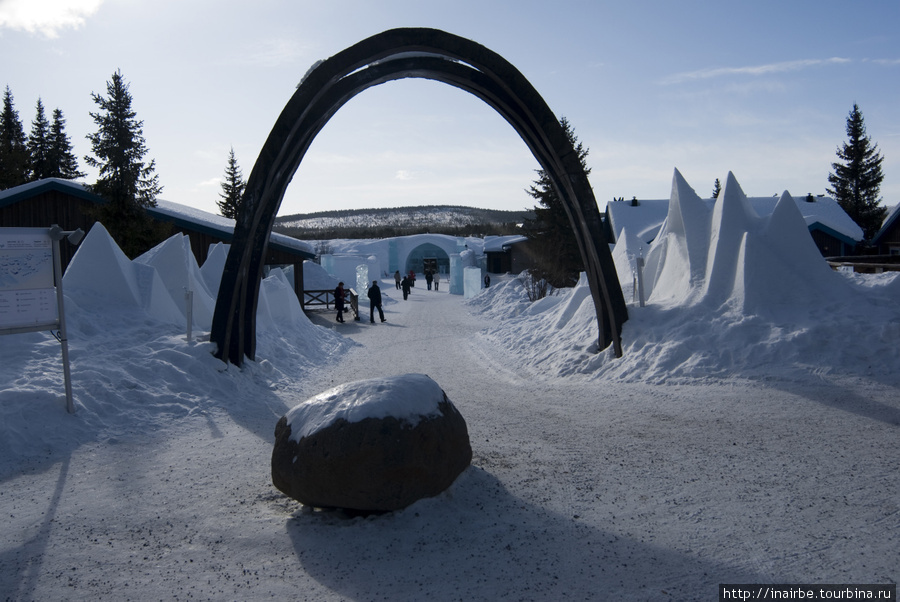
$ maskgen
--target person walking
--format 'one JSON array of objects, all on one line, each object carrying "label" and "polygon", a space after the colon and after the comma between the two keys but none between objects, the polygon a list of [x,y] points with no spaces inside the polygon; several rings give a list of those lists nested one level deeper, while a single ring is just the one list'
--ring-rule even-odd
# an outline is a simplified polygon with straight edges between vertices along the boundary
[{"label": "person walking", "polygon": [[432,287],[433,279],[433,275],[431,271],[426,269],[425,273],[425,277],[427,286],[427,290],[431,291]]},{"label": "person walking", "polygon": [[396,290],[401,290],[401,276],[399,270],[396,270],[394,276],[395,283],[396,287]]},{"label": "person walking", "polygon": [[381,322],[386,322],[382,307],[382,297],[380,289],[376,280],[373,280],[372,286],[368,290],[367,295],[370,302],[370,323],[374,323],[374,311],[377,307]]},{"label": "person walking", "polygon": [[404,276],[401,282],[401,288],[403,292],[403,300],[407,300],[411,287],[410,282],[408,277]]},{"label": "person walking", "polygon": [[435,291],[438,291],[439,287],[440,277],[438,272],[434,272],[433,278],[434,288]]},{"label": "person walking", "polygon": [[340,281],[338,285],[335,289],[333,294],[335,299],[335,307],[337,312],[337,316],[336,318],[337,322],[344,323],[343,314],[346,294],[344,288],[344,283]]}]

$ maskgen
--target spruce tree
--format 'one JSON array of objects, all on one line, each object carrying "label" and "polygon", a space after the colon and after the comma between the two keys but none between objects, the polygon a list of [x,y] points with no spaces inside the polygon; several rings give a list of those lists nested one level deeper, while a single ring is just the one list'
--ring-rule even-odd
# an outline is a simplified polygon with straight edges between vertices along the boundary
[{"label": "spruce tree", "polygon": [[719,194],[720,193],[722,188],[721,185],[720,181],[717,177],[714,182],[714,186],[712,194],[712,199],[717,199]]},{"label": "spruce tree", "polygon": [[[529,238],[535,264],[532,272],[534,277],[545,280],[556,288],[569,287],[577,283],[580,271],[584,270],[582,257],[576,241],[571,221],[548,173],[544,169],[539,169],[537,178],[526,192],[539,203],[533,210],[536,218],[526,221],[523,228],[526,236]],[[591,172],[585,161],[589,151],[577,138],[571,125],[566,118],[562,116],[560,123],[579,159],[586,175]]]},{"label": "spruce tree", "polygon": [[836,162],[831,165],[835,172],[829,174],[828,180],[832,187],[826,189],[846,212],[863,229],[865,241],[871,241],[880,228],[886,213],[886,208],[880,204],[880,186],[883,180],[882,164],[883,157],[867,135],[863,116],[857,104],[854,104],[846,123],[847,142],[837,149],[837,155],[842,162]]},{"label": "spruce tree", "polygon": [[52,144],[50,128],[50,123],[47,119],[41,99],[39,97],[36,104],[36,114],[28,140],[28,147],[30,163],[29,174],[29,181],[35,181],[53,176],[51,150]]},{"label": "spruce tree", "polygon": [[73,152],[71,142],[65,130],[65,119],[62,111],[58,108],[53,111],[53,119],[50,131],[50,159],[51,171],[49,177],[54,177],[71,180],[83,177],[87,175],[79,170],[76,156]]},{"label": "spruce tree", "polygon": [[246,185],[240,168],[236,160],[233,147],[232,147],[229,154],[228,163],[225,172],[225,181],[221,183],[222,189],[222,193],[220,193],[221,200],[217,202],[222,216],[236,220],[243,199],[243,195]]},{"label": "spruce tree", "polygon": [[9,87],[7,86],[4,93],[2,114],[0,112],[0,190],[6,189],[20,185],[28,181],[29,158],[26,137],[22,123],[14,106],[14,100]]},{"label": "spruce tree", "polygon": [[99,170],[98,180],[89,188],[108,202],[99,210],[99,219],[110,232],[124,252],[132,257],[152,247],[159,235],[145,209],[156,205],[156,198],[162,189],[155,173],[155,159],[146,164],[143,160],[147,150],[142,131],[143,121],[137,120],[128,86],[118,69],[107,83],[107,98],[92,92],[92,98],[101,111],[90,113],[98,128],[96,132],[88,135],[95,156],[85,156],[86,164]]}]

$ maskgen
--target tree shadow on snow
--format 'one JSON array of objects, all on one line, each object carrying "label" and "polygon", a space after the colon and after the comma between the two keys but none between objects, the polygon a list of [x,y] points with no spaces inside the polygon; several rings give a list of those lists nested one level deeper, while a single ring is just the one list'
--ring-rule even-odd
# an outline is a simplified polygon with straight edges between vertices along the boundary
[{"label": "tree shadow on snow", "polygon": [[434,498],[422,500],[399,512],[355,518],[339,511],[317,511],[304,507],[285,524],[303,570],[324,586],[349,599],[565,599],[571,597],[626,600],[706,600],[716,596],[718,583],[760,583],[772,579],[727,565],[706,561],[599,529],[573,516],[563,516],[513,496],[495,476],[477,467],[469,467],[449,490]]},{"label": "tree shadow on snow", "polygon": [[[839,382],[829,382],[823,381],[821,385],[815,385],[807,382],[795,383],[782,381],[766,382],[766,384],[788,393],[811,400],[822,405],[857,415],[893,426],[900,427],[900,404],[894,406],[861,395],[858,390],[843,385]],[[894,399],[900,399],[899,395]]]}]

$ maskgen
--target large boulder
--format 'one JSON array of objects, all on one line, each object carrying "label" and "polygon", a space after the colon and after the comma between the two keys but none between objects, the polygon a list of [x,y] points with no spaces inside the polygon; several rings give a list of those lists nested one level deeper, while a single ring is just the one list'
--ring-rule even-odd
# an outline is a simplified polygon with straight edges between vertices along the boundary
[{"label": "large boulder", "polygon": [[275,428],[276,439],[272,459],[272,477],[274,485],[285,494],[308,506],[366,511],[390,511],[403,508],[421,498],[434,496],[448,488],[471,461],[472,453],[465,421],[440,387],[427,376],[418,373],[353,382],[329,390],[296,406],[280,419]]}]

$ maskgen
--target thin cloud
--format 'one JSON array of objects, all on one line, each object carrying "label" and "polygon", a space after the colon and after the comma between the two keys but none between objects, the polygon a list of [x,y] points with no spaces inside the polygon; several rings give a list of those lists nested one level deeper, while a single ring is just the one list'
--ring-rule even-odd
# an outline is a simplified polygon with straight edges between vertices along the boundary
[{"label": "thin cloud", "polygon": [[396,180],[404,181],[408,181],[413,179],[414,177],[412,172],[407,170],[398,170],[395,175]]},{"label": "thin cloud", "polygon": [[245,64],[273,67],[292,63],[304,57],[306,53],[303,45],[294,39],[269,39],[255,42],[251,48],[245,51],[240,60]]},{"label": "thin cloud", "polygon": [[690,81],[709,79],[727,76],[741,75],[757,76],[797,71],[818,66],[838,64],[848,64],[852,60],[844,58],[833,57],[828,59],[813,59],[789,61],[756,66],[713,68],[675,74],[664,79],[661,83],[667,85],[682,83]]},{"label": "thin cloud", "polygon": [[91,16],[99,10],[103,0],[1,0],[0,5],[0,29],[5,28],[39,34],[51,39],[58,37],[61,30],[66,29],[77,29],[84,25],[86,18]]}]

